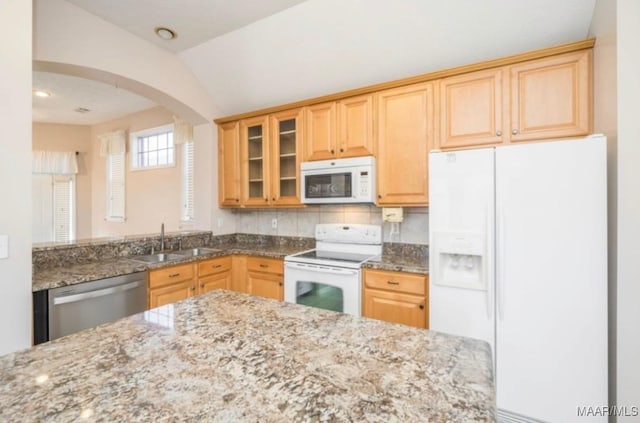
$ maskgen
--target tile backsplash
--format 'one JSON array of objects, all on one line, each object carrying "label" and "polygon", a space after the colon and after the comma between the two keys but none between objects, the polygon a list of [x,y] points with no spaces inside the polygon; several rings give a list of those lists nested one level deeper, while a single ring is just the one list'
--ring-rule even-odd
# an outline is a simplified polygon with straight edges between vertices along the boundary
[{"label": "tile backsplash", "polygon": [[[358,223],[383,225],[383,242],[397,242],[413,244],[428,244],[428,208],[404,208],[404,217],[403,222],[399,224],[399,234],[392,234],[392,224],[382,222],[382,208],[368,205],[323,205],[319,206],[312,206],[300,209],[258,210],[234,210],[237,232],[254,234],[286,236],[313,237],[315,225],[319,223]],[[273,227],[274,218],[277,222],[277,228]]]}]

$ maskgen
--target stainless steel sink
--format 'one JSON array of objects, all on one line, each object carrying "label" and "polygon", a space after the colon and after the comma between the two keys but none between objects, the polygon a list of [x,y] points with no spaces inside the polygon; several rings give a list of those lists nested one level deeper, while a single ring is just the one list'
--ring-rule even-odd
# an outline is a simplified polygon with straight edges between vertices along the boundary
[{"label": "stainless steel sink", "polygon": [[220,250],[208,248],[192,248],[194,249],[190,249],[177,251],[174,253],[176,254],[184,257],[185,256],[191,257],[196,256],[218,252]]},{"label": "stainless steel sink", "polygon": [[133,256],[129,258],[132,260],[137,261],[145,263],[157,263],[170,261],[182,259],[186,256],[173,253],[159,253],[157,254],[146,255],[140,256]]}]

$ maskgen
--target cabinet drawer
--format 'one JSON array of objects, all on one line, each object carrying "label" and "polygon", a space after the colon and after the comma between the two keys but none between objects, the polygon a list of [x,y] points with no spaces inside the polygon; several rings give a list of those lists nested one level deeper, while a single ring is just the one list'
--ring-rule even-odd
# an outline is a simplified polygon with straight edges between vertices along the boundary
[{"label": "cabinet drawer", "polygon": [[227,256],[213,259],[205,260],[198,263],[198,273],[199,277],[230,270],[232,266],[231,261],[231,257]]},{"label": "cabinet drawer", "polygon": [[374,270],[365,269],[364,278],[364,283],[367,288],[382,289],[395,292],[399,292],[418,295],[426,295],[426,276],[424,275],[401,272]]},{"label": "cabinet drawer", "polygon": [[182,281],[188,280],[194,278],[194,271],[195,265],[190,263],[189,264],[174,266],[156,270],[150,271],[149,276],[149,287],[153,288],[167,285]]},{"label": "cabinet drawer", "polygon": [[249,271],[262,272],[283,275],[283,259],[276,259],[260,257],[251,256],[247,258],[247,268]]}]

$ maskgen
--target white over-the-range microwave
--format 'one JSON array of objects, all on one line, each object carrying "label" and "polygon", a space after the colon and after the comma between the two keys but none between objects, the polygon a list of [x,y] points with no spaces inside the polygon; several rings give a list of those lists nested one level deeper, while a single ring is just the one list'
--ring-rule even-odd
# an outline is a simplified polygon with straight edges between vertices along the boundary
[{"label": "white over-the-range microwave", "polygon": [[371,156],[360,157],[318,161],[301,163],[302,202],[306,204],[333,204],[356,203],[375,203],[376,189],[375,158]]}]

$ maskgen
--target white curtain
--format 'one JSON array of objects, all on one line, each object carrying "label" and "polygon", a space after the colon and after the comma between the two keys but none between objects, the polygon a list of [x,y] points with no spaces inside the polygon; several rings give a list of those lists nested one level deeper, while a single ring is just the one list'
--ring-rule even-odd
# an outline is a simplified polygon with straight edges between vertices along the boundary
[{"label": "white curtain", "polygon": [[124,130],[119,130],[114,132],[97,135],[100,142],[100,156],[105,157],[111,155],[117,154],[121,154],[126,152],[126,139]]},{"label": "white curtain", "polygon": [[32,154],[33,158],[32,163],[32,173],[39,174],[58,174],[69,175],[78,173],[78,166],[75,152],[40,151],[33,151]]},{"label": "white curtain", "polygon": [[174,122],[174,144],[178,145],[193,141],[193,126],[187,122],[176,116],[173,116]]}]

